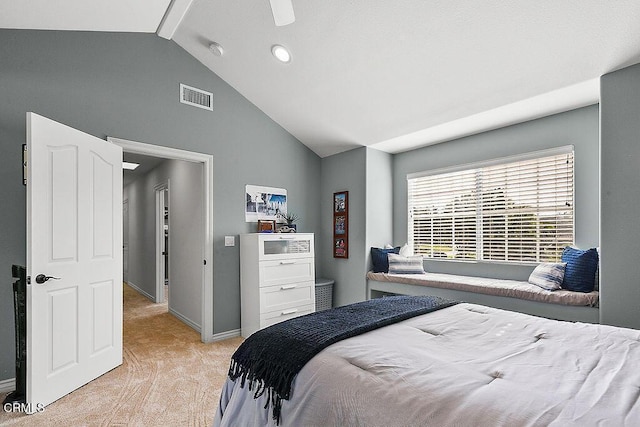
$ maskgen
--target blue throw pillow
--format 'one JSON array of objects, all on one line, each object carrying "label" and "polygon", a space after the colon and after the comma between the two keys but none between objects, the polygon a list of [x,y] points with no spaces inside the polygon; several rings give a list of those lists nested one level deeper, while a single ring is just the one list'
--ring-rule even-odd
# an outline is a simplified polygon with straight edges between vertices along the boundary
[{"label": "blue throw pillow", "polygon": [[566,247],[563,252],[561,259],[563,263],[567,263],[565,269],[565,273],[562,288],[573,291],[586,292],[590,292],[594,290],[595,282],[595,274],[598,267],[598,251],[594,248],[583,250],[571,247]]},{"label": "blue throw pillow", "polygon": [[382,272],[387,273],[389,269],[388,256],[389,253],[399,254],[400,247],[398,247],[387,249],[371,247],[371,256],[373,268],[373,272],[377,273]]}]

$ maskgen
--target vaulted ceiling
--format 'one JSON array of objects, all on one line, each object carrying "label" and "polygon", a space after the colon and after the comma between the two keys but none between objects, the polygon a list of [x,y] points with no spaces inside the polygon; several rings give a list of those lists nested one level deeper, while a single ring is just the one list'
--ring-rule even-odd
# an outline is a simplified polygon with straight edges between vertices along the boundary
[{"label": "vaulted ceiling", "polygon": [[[307,1],[293,0],[295,23],[275,27],[269,0],[109,0],[70,0],[65,2],[5,0],[0,13],[0,28],[157,32],[160,36],[172,39],[316,153],[323,157],[360,146],[370,146],[389,152],[397,152],[599,102],[599,76],[640,61],[640,2],[636,0],[484,0],[470,1],[400,0],[335,0]],[[283,45],[291,52],[292,61],[280,64],[271,54],[273,44]],[[215,56],[208,47],[214,41],[224,48],[223,56]]]}]

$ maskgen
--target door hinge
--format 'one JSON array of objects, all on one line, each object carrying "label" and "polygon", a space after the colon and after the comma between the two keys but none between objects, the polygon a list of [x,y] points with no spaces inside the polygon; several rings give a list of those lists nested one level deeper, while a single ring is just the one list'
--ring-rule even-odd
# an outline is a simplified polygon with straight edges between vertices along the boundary
[{"label": "door hinge", "polygon": [[26,276],[26,284],[31,284],[31,278],[30,276]]},{"label": "door hinge", "polygon": [[27,159],[28,161],[27,153],[28,155],[27,148],[27,144],[23,144],[22,147],[22,157],[23,177],[23,185],[27,186]]}]

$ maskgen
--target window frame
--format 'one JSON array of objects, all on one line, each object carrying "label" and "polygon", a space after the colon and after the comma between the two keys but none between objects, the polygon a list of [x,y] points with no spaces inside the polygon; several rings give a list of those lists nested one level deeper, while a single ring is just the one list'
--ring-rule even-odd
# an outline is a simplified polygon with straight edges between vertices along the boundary
[{"label": "window frame", "polygon": [[[419,178],[468,171],[526,161],[561,155],[571,154],[573,160],[571,174],[571,216],[570,229],[572,240],[569,244],[575,244],[576,234],[576,220],[575,216],[576,188],[575,150],[573,144],[559,147],[481,161],[456,165],[407,174],[407,237],[413,248],[414,238],[414,225],[412,207],[411,180]],[[476,255],[475,259],[453,258],[443,258],[424,255],[425,259],[432,261],[442,261],[470,263],[506,264],[513,265],[536,265],[540,263],[540,252],[536,253],[538,261],[498,259],[485,259],[483,251],[483,237],[481,207],[479,199],[476,203],[476,224],[475,248]],[[536,242],[540,242],[539,235]],[[505,242],[507,241],[505,234]]]}]

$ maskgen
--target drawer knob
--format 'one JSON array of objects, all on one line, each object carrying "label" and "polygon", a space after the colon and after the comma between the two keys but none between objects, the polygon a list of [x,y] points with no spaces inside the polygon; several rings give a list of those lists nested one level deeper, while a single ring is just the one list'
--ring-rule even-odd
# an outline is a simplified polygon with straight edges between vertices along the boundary
[{"label": "drawer knob", "polygon": [[297,287],[297,285],[287,285],[285,286],[281,286],[281,290],[286,290],[293,289]]},{"label": "drawer knob", "polygon": [[291,309],[282,311],[282,315],[286,315],[296,313],[298,311],[297,307],[296,309]]},{"label": "drawer knob", "polygon": [[291,261],[285,262],[287,261],[282,261],[281,260],[280,265],[291,265],[295,264],[295,261]]}]

